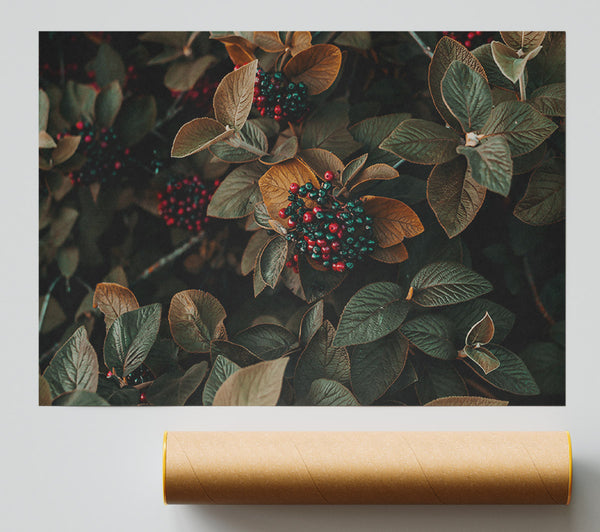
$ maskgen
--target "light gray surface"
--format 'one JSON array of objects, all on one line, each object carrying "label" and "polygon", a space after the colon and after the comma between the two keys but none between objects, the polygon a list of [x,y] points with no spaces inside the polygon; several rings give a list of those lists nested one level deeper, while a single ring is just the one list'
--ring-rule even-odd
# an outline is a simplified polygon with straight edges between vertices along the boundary
[{"label": "light gray surface", "polygon": [[[113,0],[87,5],[80,2],[47,3],[21,2],[5,6],[1,51],[3,119],[2,136],[2,251],[2,366],[0,398],[2,417],[0,488],[0,531],[86,532],[119,530],[219,532],[226,531],[399,531],[562,531],[591,532],[600,530],[600,439],[597,407],[598,371],[597,324],[598,276],[597,223],[600,186],[597,167],[599,107],[590,97],[597,98],[599,76],[595,56],[598,14],[583,1],[507,1],[492,4],[431,1],[403,5],[399,2],[344,2],[342,8],[322,2],[285,4],[281,2],[202,2],[136,3],[130,6]],[[292,27],[306,29],[365,29],[412,30],[436,28],[463,29],[568,29],[568,252],[567,407],[503,408],[216,409],[187,408],[87,409],[38,408],[36,404],[37,300],[36,163],[33,150],[37,140],[37,29],[191,29],[195,22],[203,29]],[[574,450],[573,503],[568,507],[163,507],[161,479],[162,430],[269,430],[571,430]]]}]

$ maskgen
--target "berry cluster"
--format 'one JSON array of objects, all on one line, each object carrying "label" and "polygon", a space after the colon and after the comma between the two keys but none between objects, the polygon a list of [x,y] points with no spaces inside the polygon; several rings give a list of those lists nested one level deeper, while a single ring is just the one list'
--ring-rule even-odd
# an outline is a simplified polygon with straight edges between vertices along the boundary
[{"label": "berry cluster", "polygon": [[450,38],[459,42],[464,45],[468,49],[474,49],[483,44],[490,43],[493,39],[493,34],[488,32],[475,31],[465,32],[457,32],[443,31],[443,35],[450,37]]},{"label": "berry cluster", "polygon": [[[318,188],[309,182],[301,186],[296,183],[290,185],[288,198],[290,202],[287,207],[279,211],[279,216],[283,219],[287,218],[287,224],[290,230],[286,238],[294,242],[297,250],[306,255],[325,268],[340,272],[353,269],[356,263],[364,260],[375,248],[376,243],[373,236],[372,218],[365,214],[364,208],[361,200],[343,202],[332,195],[334,173],[329,171],[324,174],[325,182]],[[297,272],[297,254],[292,261],[288,261],[288,267],[293,267]],[[315,206],[311,208],[307,206],[304,198],[308,198]]]},{"label": "berry cluster", "polygon": [[159,212],[165,221],[167,226],[179,227],[194,232],[200,232],[208,221],[206,214],[207,206],[220,183],[217,179],[208,185],[204,184],[198,175],[191,177],[180,178],[174,177],[169,180],[164,191],[158,194],[159,204]]},{"label": "berry cluster", "polygon": [[273,118],[278,121],[285,119],[290,122],[297,122],[303,119],[308,110],[307,104],[308,92],[306,85],[302,82],[296,83],[286,80],[285,76],[280,72],[276,72],[272,74],[265,72],[259,68],[257,71],[254,92],[254,104],[262,116],[268,116]]},{"label": "berry cluster", "polygon": [[126,376],[126,380],[128,385],[133,386],[141,384],[150,381],[154,380],[154,376],[150,370],[143,364]]},{"label": "berry cluster", "polygon": [[133,159],[128,148],[123,148],[119,142],[113,128],[97,130],[93,125],[78,121],[69,133],[57,134],[58,141],[66,134],[78,135],[82,138],[77,152],[86,157],[85,163],[81,167],[70,174],[73,184],[86,185],[97,182],[105,183],[119,176],[123,169],[131,165]]}]

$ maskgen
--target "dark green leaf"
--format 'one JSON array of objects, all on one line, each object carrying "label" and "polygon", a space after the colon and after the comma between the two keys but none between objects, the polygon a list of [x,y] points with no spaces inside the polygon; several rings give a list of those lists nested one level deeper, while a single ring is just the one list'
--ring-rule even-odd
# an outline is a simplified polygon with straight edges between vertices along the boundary
[{"label": "dark green leaf", "polygon": [[76,391],[62,395],[54,400],[53,406],[110,406],[108,402],[97,394],[89,391],[81,390],[76,390]]},{"label": "dark green leaf", "polygon": [[490,85],[511,91],[515,91],[515,85],[505,77],[498,67],[493,57],[490,44],[486,43],[473,50],[473,54],[480,62],[485,70],[488,81]]},{"label": "dark green leaf", "polygon": [[210,349],[211,359],[214,363],[219,356],[226,358],[239,366],[244,367],[255,364],[263,360],[243,346],[226,340],[214,340],[211,344]]},{"label": "dark green leaf", "polygon": [[188,91],[192,89],[200,78],[204,75],[207,70],[216,63],[216,57],[209,55],[205,55],[194,60],[182,59],[170,65],[165,75],[164,83],[167,88],[173,91]]},{"label": "dark green leaf", "polygon": [[245,249],[241,261],[241,269],[242,275],[246,275],[254,269],[258,255],[270,238],[267,232],[259,230],[251,236]]},{"label": "dark green leaf", "polygon": [[209,406],[213,404],[214,397],[217,391],[225,381],[238,370],[240,369],[240,366],[220,355],[218,355],[215,360],[212,368],[204,388],[202,396],[202,401],[204,406]]},{"label": "dark green leaf", "polygon": [[406,301],[404,292],[397,284],[389,282],[377,282],[366,286],[355,293],[347,303],[341,316],[335,337],[334,344],[340,346],[362,344],[374,341],[387,335],[399,327],[405,319],[409,309],[409,305]]},{"label": "dark green leaf", "polygon": [[96,99],[95,105],[96,123],[102,128],[110,128],[113,124],[121,107],[123,100],[123,96],[121,86],[118,81],[114,80],[101,90]]},{"label": "dark green leaf", "polygon": [[219,339],[223,333],[224,327],[223,323],[226,317],[226,313],[220,302],[213,296],[207,292],[190,289],[175,294],[171,301],[168,316],[171,331],[174,341],[187,352],[207,352],[210,348],[210,342],[215,339]]},{"label": "dark green leaf", "polygon": [[408,340],[397,330],[384,337],[370,343],[355,346],[350,349],[350,360],[352,388],[361,404],[366,405],[371,404],[384,394],[399,377],[405,366],[408,353]]},{"label": "dark green leaf", "polygon": [[495,41],[491,43],[491,49],[494,60],[500,70],[511,82],[516,83],[523,74],[528,61],[533,58],[541,51],[541,47],[531,50],[525,55],[521,56],[514,50],[502,43]]},{"label": "dark green leaf", "polygon": [[156,103],[154,97],[146,95],[127,99],[123,104],[116,121],[115,126],[119,134],[119,138],[126,146],[130,146],[142,140],[152,129],[155,123],[157,114]]},{"label": "dark green leaf", "polygon": [[161,311],[161,305],[157,303],[133,310],[120,315],[113,323],[107,333],[104,345],[104,357],[106,366],[120,377],[125,377],[139,367],[144,361],[156,339],[160,325]]},{"label": "dark green leaf", "polygon": [[274,148],[270,154],[262,157],[259,160],[265,164],[272,165],[295,157],[298,150],[298,139],[296,136],[292,136]]},{"label": "dark green leaf", "polygon": [[304,397],[309,393],[312,382],[321,378],[333,380],[345,385],[350,384],[350,363],[347,351],[344,347],[334,347],[333,342],[335,330],[329,321],[325,321],[306,346],[299,359],[296,368],[294,379],[294,385],[297,397]]},{"label": "dark green leaf", "polygon": [[370,32],[366,31],[343,31],[334,41],[335,43],[342,46],[347,46],[358,49],[363,50],[368,50],[371,46],[371,36]]},{"label": "dark green leaf", "polygon": [[563,82],[543,86],[534,91],[528,101],[532,105],[541,113],[547,116],[557,116],[562,117],[566,116],[566,84]]},{"label": "dark green leaf", "polygon": [[167,406],[183,406],[188,399],[196,390],[200,385],[206,375],[208,366],[206,361],[201,362],[193,365],[183,374],[180,372],[167,373],[156,379],[148,389],[147,396],[148,402],[154,405]]},{"label": "dark green leaf", "polygon": [[49,386],[53,399],[66,392],[78,390],[84,390],[90,392],[95,392],[98,385],[98,361],[96,353],[88,339],[85,327],[81,325],[61,348],[57,351],[43,375]]},{"label": "dark green leaf", "polygon": [[318,379],[312,382],[306,401],[309,405],[318,406],[359,406],[359,403],[352,393],[344,386],[338,382],[327,379]]},{"label": "dark green leaf", "polygon": [[268,149],[268,140],[265,134],[259,126],[252,120],[247,120],[241,130],[229,138],[228,142],[217,142],[210,146],[210,150],[213,155],[225,162],[240,163],[253,161],[266,154]]},{"label": "dark green leaf", "polygon": [[266,284],[273,288],[276,286],[280,275],[285,265],[288,252],[288,244],[286,239],[282,236],[275,236],[266,244],[260,256],[260,269],[262,277]]},{"label": "dark green leaf", "polygon": [[522,102],[502,102],[493,109],[488,121],[481,132],[485,137],[502,136],[507,140],[513,157],[530,152],[538,146],[557,129],[557,125],[527,104]]},{"label": "dark green leaf", "polygon": [[444,103],[460,123],[465,133],[479,131],[484,125],[488,118],[492,108],[492,95],[486,79],[464,63],[457,61],[453,61],[442,79],[441,86]]},{"label": "dark green leaf", "polygon": [[500,363],[498,368],[486,375],[480,367],[471,362],[466,362],[478,375],[495,387],[519,395],[538,395],[540,391],[534,379],[524,363],[518,356],[502,346],[494,344],[490,344],[485,347],[497,358]]},{"label": "dark green leaf", "polygon": [[452,322],[442,315],[436,314],[423,314],[405,323],[400,327],[402,332],[415,346],[426,354],[439,359],[448,360],[453,360],[457,358],[458,352],[454,344],[454,328]]},{"label": "dark green leaf", "polygon": [[304,345],[310,341],[323,322],[323,313],[324,307],[322,299],[316,303],[307,310],[302,317],[300,328],[299,339],[301,344]]},{"label": "dark green leaf", "polygon": [[511,184],[513,163],[512,163],[510,147],[506,139],[500,136],[495,136],[484,140],[477,147],[461,146],[457,147],[457,152],[463,154],[467,158],[470,170],[470,175],[475,181],[489,190],[508,197]]},{"label": "dark green leaf", "polygon": [[308,303],[313,303],[324,297],[340,285],[345,278],[347,274],[335,272],[330,270],[326,271],[319,271],[315,269],[309,264],[304,256],[299,256],[299,271],[302,288]]},{"label": "dark green leaf", "polygon": [[422,367],[417,368],[419,379],[416,384],[416,391],[421,404],[425,404],[439,398],[453,396],[463,396],[468,395],[468,390],[464,382],[451,362],[434,359],[427,359],[427,363]]},{"label": "dark green leaf", "polygon": [[234,338],[234,342],[246,348],[263,360],[271,360],[279,358],[292,349],[297,343],[297,338],[294,334],[283,327],[273,324],[259,324],[239,332]]},{"label": "dark green leaf", "polygon": [[437,262],[426,266],[420,270],[411,282],[411,287],[415,290],[412,300],[422,306],[429,307],[434,307],[459,303],[473,299],[491,291],[493,287],[486,279],[459,263],[445,262]]},{"label": "dark green leaf", "polygon": [[121,387],[116,378],[100,378],[98,385],[97,394],[108,402],[112,406],[136,406],[140,401],[140,391],[134,388],[130,387],[121,388]]},{"label": "dark green leaf", "polygon": [[404,121],[380,144],[379,148],[393,153],[401,158],[414,163],[423,164],[439,164],[451,160],[457,156],[456,148],[459,144],[460,138],[456,132],[451,129],[429,121],[418,119],[409,119]]},{"label": "dark green leaf", "polygon": [[207,215],[213,217],[231,219],[242,218],[252,213],[256,204],[262,200],[262,196],[258,184],[258,179],[263,175],[266,170],[264,166],[258,163],[251,163],[236,168],[229,174],[215,192],[208,207]]},{"label": "dark green leaf", "polygon": [[521,352],[521,357],[534,377],[541,391],[545,395],[559,395],[565,393],[565,349],[552,342],[532,342]]},{"label": "dark green leaf", "polygon": [[177,356],[179,349],[177,345],[170,339],[159,339],[152,347],[144,363],[152,372],[155,375],[160,375],[177,367]]},{"label": "dark green leaf", "polygon": [[368,157],[368,152],[352,160],[348,163],[343,170],[341,180],[342,184],[345,185],[356,175],[358,174],[364,165]]},{"label": "dark green leaf", "polygon": [[398,113],[368,118],[355,124],[350,128],[350,132],[355,140],[363,145],[368,152],[369,161],[371,164],[378,163],[394,164],[398,162],[397,156],[378,148],[382,141],[389,136],[394,129],[403,121],[410,118],[411,115],[407,113]]},{"label": "dark green leaf", "polygon": [[493,340],[500,342],[504,340],[513,327],[515,320],[515,316],[512,312],[498,304],[484,298],[480,298],[468,302],[453,306],[444,309],[444,314],[453,321],[456,329],[456,342],[463,342],[472,326],[476,322],[487,313],[492,317],[495,326],[495,330]]},{"label": "dark green leaf", "polygon": [[107,43],[101,43],[95,58],[91,64],[91,68],[95,73],[95,78],[99,86],[103,88],[116,79],[122,86],[126,77],[125,67],[119,54]]},{"label": "dark green leaf", "polygon": [[40,88],[39,91],[39,112],[38,116],[39,126],[39,132],[42,132],[46,130],[48,125],[48,119],[50,106],[50,102],[48,96],[45,91]]}]

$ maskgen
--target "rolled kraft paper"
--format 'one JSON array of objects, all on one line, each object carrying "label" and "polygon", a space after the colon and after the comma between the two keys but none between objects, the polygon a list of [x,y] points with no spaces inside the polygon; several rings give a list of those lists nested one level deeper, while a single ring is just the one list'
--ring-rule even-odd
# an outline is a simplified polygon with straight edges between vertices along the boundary
[{"label": "rolled kraft paper", "polygon": [[165,503],[196,504],[569,504],[571,489],[571,457],[570,438],[568,432],[167,432],[164,439],[163,476]]}]

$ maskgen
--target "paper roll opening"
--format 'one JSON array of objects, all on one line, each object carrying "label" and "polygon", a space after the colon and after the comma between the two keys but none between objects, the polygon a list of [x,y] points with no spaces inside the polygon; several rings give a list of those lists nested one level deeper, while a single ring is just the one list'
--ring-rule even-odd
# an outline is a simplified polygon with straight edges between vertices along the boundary
[{"label": "paper roll opening", "polygon": [[572,484],[572,458],[570,436],[568,432],[170,432],[164,434],[163,453],[163,488],[165,504],[569,504]]}]

